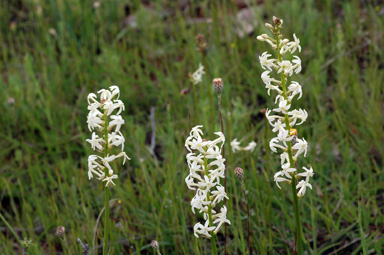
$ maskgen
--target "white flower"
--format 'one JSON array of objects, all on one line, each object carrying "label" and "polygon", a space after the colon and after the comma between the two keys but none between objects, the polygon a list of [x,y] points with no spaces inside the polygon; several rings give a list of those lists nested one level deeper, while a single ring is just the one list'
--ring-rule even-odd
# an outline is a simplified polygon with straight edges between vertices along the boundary
[{"label": "white flower", "polygon": [[103,171],[104,167],[96,161],[98,158],[98,156],[94,155],[90,155],[88,158],[88,175],[89,179],[91,179],[93,178],[93,174],[97,175],[99,180],[103,179],[105,175]]},{"label": "white flower", "polygon": [[281,165],[284,165],[285,161],[286,162],[290,163],[289,158],[289,156],[287,152],[283,152],[280,156],[281,161]]},{"label": "white flower", "polygon": [[277,142],[279,142],[279,138],[276,137],[272,139],[271,140],[269,144],[270,147],[273,152],[277,153],[277,149],[275,148],[279,148],[283,150],[283,151],[287,151],[285,150],[288,148],[284,147]]},{"label": "white flower", "polygon": [[310,183],[309,184],[306,180],[302,180],[296,185],[296,189],[300,188],[299,192],[297,194],[298,198],[299,197],[305,196],[304,195],[306,191],[306,187],[310,187],[308,188],[312,189],[312,187]]},{"label": "white flower", "polygon": [[279,189],[281,189],[280,185],[279,187],[279,182],[289,182],[292,180],[282,177],[280,177],[281,172],[277,172],[274,176],[274,180]]},{"label": "white flower", "polygon": [[293,157],[296,161],[298,156],[299,155],[303,153],[306,158],[308,144],[307,143],[305,139],[298,139],[300,138],[296,139],[296,143],[293,147],[292,145],[292,150],[297,150],[295,156]]},{"label": "white flower", "polygon": [[[125,139],[120,131],[121,126],[125,122],[119,114],[124,110],[124,105],[122,101],[118,99],[120,95],[120,90],[115,84],[108,89],[102,89],[97,92],[100,94],[100,101],[97,100],[97,95],[91,92],[87,97],[89,113],[87,117],[88,129],[93,133],[91,139],[86,139],[87,142],[90,143],[93,150],[102,151],[111,149],[115,146],[121,146],[122,152],[116,155],[111,154],[104,157],[96,155],[90,155],[88,158],[88,175],[89,179],[93,178],[93,174],[97,176],[99,180],[106,182],[106,187],[110,187],[115,185],[113,180],[118,178],[111,167],[110,163],[118,158],[123,158],[123,164],[125,164],[126,159],[131,159],[123,152]],[[91,131],[95,129],[100,132],[101,137],[95,132]],[[115,111],[115,116],[110,114]]]},{"label": "white flower", "polygon": [[223,198],[229,199],[226,194],[225,191],[224,187],[220,185],[218,185],[217,184],[216,189],[218,189],[211,192],[212,195],[211,200],[213,197],[213,199],[212,203],[215,204],[219,203],[225,199]]},{"label": "white flower", "polygon": [[280,73],[282,72],[287,75],[292,75],[292,64],[291,62],[287,60],[282,60],[284,61],[278,62],[279,68],[277,72]]},{"label": "white flower", "polygon": [[113,115],[110,117],[112,120],[109,124],[108,128],[112,128],[112,127],[116,126],[115,129],[116,132],[119,132],[120,129],[122,124],[126,123],[125,122],[120,115]]},{"label": "white flower", "polygon": [[117,132],[112,132],[108,137],[108,144],[111,146],[115,146],[117,147],[121,145],[122,147],[121,149],[123,152],[124,148],[125,139],[120,131]]},{"label": "white flower", "polygon": [[284,119],[283,117],[276,115],[270,115],[271,112],[272,111],[267,109],[266,113],[266,117],[270,124],[270,125],[274,126],[273,125],[272,121],[275,121],[277,119]]},{"label": "white flower", "polygon": [[311,166],[310,169],[309,169],[305,167],[302,168],[306,171],[302,173],[297,174],[300,176],[305,177],[306,177],[306,182],[309,182],[309,178],[314,176],[313,170]]},{"label": "white flower", "polygon": [[274,123],[270,125],[274,127],[273,128],[272,131],[274,132],[281,131],[285,131],[285,128],[286,124],[281,122],[281,120],[279,119]]},{"label": "white flower", "polygon": [[99,138],[97,134],[94,132],[92,133],[92,137],[91,139],[87,139],[85,140],[91,144],[91,147],[94,151],[96,148],[101,151],[102,149],[103,151],[103,146],[101,144],[105,142],[102,138]]},{"label": "white flower", "polygon": [[[296,125],[300,125],[304,122],[305,122],[308,116],[307,112],[306,111],[301,109],[297,110],[296,109],[287,113],[289,114],[287,115],[291,116],[290,119],[291,123],[290,124],[291,126]],[[297,119],[301,119],[301,122],[296,124],[297,120]]]},{"label": "white flower", "polygon": [[291,93],[290,97],[291,99],[296,95],[298,94],[300,96],[296,99],[300,99],[302,96],[302,88],[300,84],[294,81],[291,81],[293,82],[289,85],[288,89]]},{"label": "white flower", "polygon": [[102,89],[97,92],[98,93],[100,94],[100,98],[102,105],[104,102],[105,101],[106,101],[110,99],[111,93],[110,91],[105,89]]},{"label": "white flower", "polygon": [[91,132],[96,128],[101,129],[102,127],[101,125],[104,123],[99,117],[92,114],[90,115],[88,115],[87,118],[88,127]]},{"label": "white flower", "polygon": [[[194,234],[197,238],[199,235],[207,238],[211,237],[212,231],[215,229],[219,230],[221,228],[209,225],[208,215],[212,215],[212,219],[221,215],[217,214],[214,209],[217,205],[219,203],[228,198],[224,188],[220,183],[220,179],[225,177],[225,160],[220,153],[225,140],[224,135],[220,132],[214,133],[219,137],[212,141],[206,140],[202,138],[203,133],[201,129],[202,126],[196,126],[191,131],[189,136],[186,140],[185,145],[189,152],[186,157],[189,169],[189,175],[184,179],[187,185],[190,190],[196,190],[196,194],[191,201],[191,207],[194,214],[196,209],[200,210],[199,213],[203,213],[204,219],[207,220],[204,226],[198,222],[194,228]],[[223,220],[219,225],[229,221]]]},{"label": "white flower", "polygon": [[292,70],[297,74],[302,70],[301,64],[301,60],[298,56],[294,56],[295,60],[294,58],[292,61],[295,65],[292,66]]},{"label": "white flower", "polygon": [[273,111],[277,112],[281,112],[285,114],[287,114],[287,111],[290,109],[291,105],[287,103],[289,102],[286,100],[281,100],[279,103],[279,108],[275,108]]},{"label": "white flower", "polygon": [[[267,42],[276,50],[279,58],[275,59],[271,58],[272,54],[265,52],[259,57],[262,69],[268,69],[261,74],[261,78],[265,84],[269,96],[271,90],[278,91],[274,101],[279,107],[272,109],[276,114],[272,115],[270,110],[266,110],[265,116],[272,127],[273,132],[278,132],[277,137],[272,138],[269,143],[270,149],[276,154],[280,148],[280,161],[283,169],[274,175],[274,180],[280,189],[279,182],[291,182],[292,176],[305,177],[305,182],[301,181],[296,187],[300,189],[297,195],[300,196],[304,195],[306,188],[312,186],[308,183],[309,178],[313,176],[313,169],[302,168],[306,171],[298,174],[297,169],[289,166],[293,165],[301,154],[307,155],[308,145],[304,138],[300,139],[297,136],[297,131],[293,126],[300,125],[305,122],[308,116],[307,112],[303,109],[292,109],[293,98],[301,99],[302,95],[302,87],[297,81],[290,81],[290,76],[294,73],[299,74],[302,69],[301,59],[297,56],[293,56],[292,62],[283,58],[288,51],[292,54],[297,50],[301,52],[300,40],[293,34],[293,41],[289,41],[280,34],[279,30],[275,30],[276,26],[281,30],[282,19],[281,23],[274,26],[267,23],[266,27],[274,33],[276,40],[271,38],[267,35],[263,34],[257,37],[258,40]],[[271,74],[274,69],[280,75],[282,80],[271,78]],[[242,149],[238,143],[236,147]],[[274,23],[278,19],[274,18]]]},{"label": "white flower", "polygon": [[200,224],[202,223],[197,223],[194,228],[194,233],[197,238],[198,238],[198,236],[197,234],[203,235],[204,236],[210,238],[211,236],[209,232],[213,231],[216,227],[215,226],[209,227],[209,221],[208,219],[205,223],[205,225]]},{"label": "white flower", "polygon": [[234,139],[231,143],[231,147],[233,152],[240,151],[241,149],[240,144],[241,143],[236,140],[238,139]]},{"label": "white flower", "polygon": [[118,99],[120,95],[120,91],[118,86],[114,85],[109,87],[111,88],[110,89],[112,93],[111,92],[110,100],[115,99],[113,98],[117,95],[116,99]]},{"label": "white flower", "polygon": [[272,56],[271,54],[267,54],[267,52],[265,52],[260,56],[259,57],[260,63],[262,68],[265,69],[269,69],[267,70],[272,71],[271,67],[273,66],[273,61],[274,63],[275,59],[268,59],[268,57]]},{"label": "white flower", "polygon": [[282,143],[283,141],[284,146],[288,146],[286,142],[291,141],[293,138],[293,136],[289,136],[288,134],[288,130],[283,130],[285,131],[280,130],[280,132],[278,134],[278,138]]},{"label": "white flower", "polygon": [[206,174],[204,177],[204,181],[202,182],[197,183],[199,184],[200,188],[204,187],[207,192],[208,189],[208,191],[218,183],[216,183],[214,182],[214,178],[212,179],[210,179]]},{"label": "white flower", "polygon": [[247,145],[247,146],[243,148],[243,150],[248,151],[254,152],[253,151],[254,149],[257,145],[257,143],[253,141],[251,142]]},{"label": "white flower", "polygon": [[115,182],[114,184],[113,179],[117,179],[118,177],[117,175],[113,175],[111,176],[105,177],[103,180],[103,182],[106,181],[106,187],[111,187],[112,185],[115,186]]},{"label": "white flower", "polygon": [[195,84],[195,85],[202,82],[202,76],[205,74],[204,67],[202,64],[199,64],[199,68],[193,73],[191,77],[193,84]]},{"label": "white flower", "polygon": [[226,223],[230,225],[231,223],[227,218],[227,210],[226,206],[224,206],[221,208],[221,212],[215,215],[214,214],[215,220],[213,222],[214,224],[218,224],[215,230],[214,231],[215,234],[219,233],[218,232],[221,228],[224,223]]},{"label": "white flower", "polygon": [[300,53],[301,51],[300,40],[297,38],[295,34],[293,34],[294,40],[293,42],[289,42],[287,45],[290,52],[291,53],[293,54],[296,50],[297,49],[298,49]]}]

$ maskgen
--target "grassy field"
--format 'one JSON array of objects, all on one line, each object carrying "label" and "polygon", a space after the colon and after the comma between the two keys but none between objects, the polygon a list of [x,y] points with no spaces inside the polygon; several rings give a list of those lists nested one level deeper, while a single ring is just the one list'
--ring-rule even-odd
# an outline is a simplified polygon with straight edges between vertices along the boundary
[{"label": "grassy field", "polygon": [[[257,41],[256,36],[267,31],[264,26],[274,15],[284,19],[284,34],[291,39],[293,32],[301,39],[303,72],[294,77],[303,87],[303,98],[294,105],[306,109],[310,116],[299,132],[309,143],[310,149],[307,157],[300,160],[299,165],[311,164],[315,172],[313,187],[300,202],[305,241],[304,248],[308,254],[363,254],[383,254],[384,248],[384,119],[382,113],[384,109],[384,6],[377,1],[318,1],[312,0],[270,1],[242,4],[238,1],[154,1],[150,5],[135,1],[100,1],[100,7],[95,9],[92,1],[58,0],[13,0],[0,3],[0,65],[1,75],[0,160],[0,210],[21,238],[33,239],[33,246],[28,249],[28,254],[81,254],[77,238],[92,245],[96,220],[104,204],[103,187],[100,182],[87,179],[87,158],[91,151],[85,140],[90,136],[86,123],[88,94],[114,84],[119,85],[126,110],[123,114],[125,121],[122,131],[126,138],[125,152],[133,159],[124,166],[119,166],[117,186],[112,189],[113,206],[111,210],[113,254],[154,254],[149,243],[154,239],[158,240],[163,254],[210,254],[210,241],[193,237],[193,226],[197,220],[189,206],[194,193],[188,190],[184,180],[188,173],[184,143],[191,126],[201,123],[208,138],[220,129],[216,97],[210,100],[212,78],[222,77],[224,81],[223,110],[226,138],[229,218],[232,223],[228,228],[228,254],[245,254],[247,217],[240,184],[234,177],[233,170],[238,165],[245,170],[246,186],[251,214],[251,254],[289,254],[294,242],[294,211],[288,185],[278,190],[272,176],[279,168],[279,157],[264,146],[274,135],[260,110],[274,107],[260,78],[262,71],[257,56],[270,48],[264,43]],[[192,93],[180,93],[191,86],[188,76],[202,61],[194,40],[198,33],[204,34],[207,42],[208,79],[197,86],[198,106],[194,112]],[[0,222],[0,254],[21,254],[21,250],[10,231]],[[242,7],[252,11],[253,32],[242,36],[236,17]],[[231,153],[229,142],[235,138],[247,143],[253,140],[258,143],[255,152]],[[65,226],[68,246],[64,249],[54,232],[59,225]],[[96,245],[101,253],[103,220],[96,235]],[[156,134],[156,146],[151,154],[150,144],[152,133]],[[155,109],[155,130],[150,120],[151,106]],[[219,235],[219,252],[223,253],[223,230]]]}]

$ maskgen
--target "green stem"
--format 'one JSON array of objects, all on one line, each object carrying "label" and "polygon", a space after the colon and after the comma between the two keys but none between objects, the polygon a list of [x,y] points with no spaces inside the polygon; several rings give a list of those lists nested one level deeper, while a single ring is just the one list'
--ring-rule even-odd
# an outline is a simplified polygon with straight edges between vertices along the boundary
[{"label": "green stem", "polygon": [[[108,247],[109,227],[109,199],[109,194],[110,192],[108,187],[105,187],[105,221],[104,238],[103,243],[104,241],[103,248],[103,255],[107,255],[108,253]],[[108,120],[107,112],[105,109],[104,114],[104,138],[105,142],[104,157],[107,157],[109,152],[108,135],[108,127],[109,123]],[[106,166],[105,169],[105,176],[109,176],[108,168]]]},{"label": "green stem", "polygon": [[201,49],[202,60],[205,72],[206,80],[206,85],[208,88],[208,92],[210,108],[210,120],[212,121],[209,121],[210,125],[210,130],[213,130],[214,111],[213,100],[213,95],[212,86],[210,86],[210,80],[208,75],[208,71],[206,61],[205,53],[203,49]]},{"label": "green stem", "polygon": [[21,247],[22,245],[22,244],[18,236],[12,227],[8,222],[3,216],[0,212],[0,219],[4,222],[6,226],[14,236],[17,241],[18,242]]},{"label": "green stem", "polygon": [[[209,234],[211,234],[211,240],[212,254],[214,255],[218,255],[217,247],[216,246],[215,235],[213,231]],[[212,208],[211,204],[209,205],[208,206],[208,211],[209,223],[209,227],[213,226],[212,212]],[[208,175],[209,177],[208,166],[208,162],[206,157],[204,155],[204,168],[207,176]],[[207,192],[207,201],[210,201],[209,192]]]},{"label": "green stem", "polygon": [[[302,255],[303,250],[302,243],[302,235],[300,215],[299,208],[298,199],[296,191],[296,181],[295,172],[292,175],[291,185],[293,200],[295,216],[296,228],[296,236],[297,240],[296,247],[296,251],[295,251],[297,255]],[[296,168],[292,154],[292,149],[291,140],[286,144],[288,145],[287,152],[289,156],[290,166],[292,168]],[[283,89],[283,96],[285,100],[287,100],[286,89],[286,79],[285,74],[281,71],[281,85]],[[277,30],[276,35],[276,42],[277,48],[278,58],[281,63],[282,57],[280,53],[280,49],[279,45],[280,41],[279,34],[279,30]],[[290,126],[288,114],[285,114],[285,120],[286,128],[289,132],[291,128]]]},{"label": "green stem", "polygon": [[366,244],[365,234],[364,234],[362,218],[362,201],[360,196],[358,203],[358,217],[359,227],[361,239],[361,244],[363,252],[363,255],[367,255],[368,254]]},{"label": "green stem", "polygon": [[199,116],[197,112],[197,100],[196,89],[197,89],[196,85],[192,84],[193,95],[194,101],[194,125],[200,124],[199,123],[198,116]]}]

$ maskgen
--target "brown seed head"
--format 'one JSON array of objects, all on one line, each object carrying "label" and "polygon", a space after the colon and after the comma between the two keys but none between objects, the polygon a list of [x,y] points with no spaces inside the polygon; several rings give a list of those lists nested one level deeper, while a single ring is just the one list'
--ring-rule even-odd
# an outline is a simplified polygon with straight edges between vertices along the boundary
[{"label": "brown seed head", "polygon": [[217,94],[221,94],[223,90],[223,80],[220,78],[215,78],[214,80],[213,78],[213,83],[212,83],[215,90]]},{"label": "brown seed head", "polygon": [[235,177],[239,179],[241,181],[243,181],[244,176],[244,172],[242,168],[238,167],[237,166],[234,170]]}]

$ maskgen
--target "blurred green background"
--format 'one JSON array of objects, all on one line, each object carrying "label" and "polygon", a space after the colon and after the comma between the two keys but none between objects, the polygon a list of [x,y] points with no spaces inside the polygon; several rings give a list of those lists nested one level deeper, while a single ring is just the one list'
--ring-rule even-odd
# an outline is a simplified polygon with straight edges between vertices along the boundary
[{"label": "blurred green background", "polygon": [[[384,9],[382,1],[334,1],[328,0],[256,1],[155,1],[5,0],[0,2],[0,86],[1,90],[0,141],[0,210],[20,237],[33,240],[33,246],[28,249],[29,254],[81,254],[76,238],[92,245],[95,223],[104,202],[102,183],[87,178],[87,157],[92,152],[85,139],[90,137],[86,122],[87,110],[87,95],[114,84],[120,85],[122,99],[126,106],[122,131],[126,138],[125,151],[133,159],[124,166],[115,166],[119,176],[116,187],[112,188],[112,197],[117,199],[111,210],[114,254],[153,254],[149,245],[152,239],[158,240],[163,254],[210,254],[210,241],[193,237],[193,225],[201,218],[193,215],[189,202],[195,193],[187,189],[184,180],[188,173],[184,145],[190,127],[201,123],[207,138],[220,129],[216,97],[210,103],[209,96],[213,91],[209,81],[216,77],[222,77],[224,81],[223,105],[227,155],[229,207],[228,254],[244,254],[246,247],[246,209],[239,184],[233,176],[233,169],[238,165],[245,170],[246,186],[251,212],[251,254],[289,254],[294,242],[294,215],[289,185],[284,185],[280,191],[273,181],[273,174],[279,170],[279,156],[265,146],[273,135],[260,110],[275,107],[260,78],[262,71],[257,57],[269,48],[267,44],[257,41],[256,35],[267,32],[264,26],[274,15],[284,20],[283,34],[291,40],[293,32],[301,39],[303,72],[293,78],[303,86],[303,98],[294,103],[294,107],[307,109],[310,118],[297,130],[309,143],[309,155],[298,162],[299,167],[311,164],[314,169],[313,187],[300,202],[305,240],[304,247],[308,254],[361,254],[364,246],[368,254],[382,254],[384,249],[384,189],[383,185],[384,127],[384,71],[383,37]],[[204,35],[207,45],[208,79],[196,86],[198,105],[195,112],[188,74],[197,69],[202,60],[200,53],[196,51],[195,36],[200,33]],[[21,249],[2,221],[0,227],[0,254],[21,254]],[[229,143],[234,137],[246,144],[254,140],[259,144],[254,152],[231,153]],[[65,226],[68,246],[64,248],[54,233],[59,225]],[[153,130],[150,119],[150,108],[154,106],[156,143],[152,154],[150,148]],[[219,251],[223,253],[223,230],[219,235]],[[97,235],[96,245],[100,253],[102,241]],[[98,235],[103,233],[101,220]]]}]

